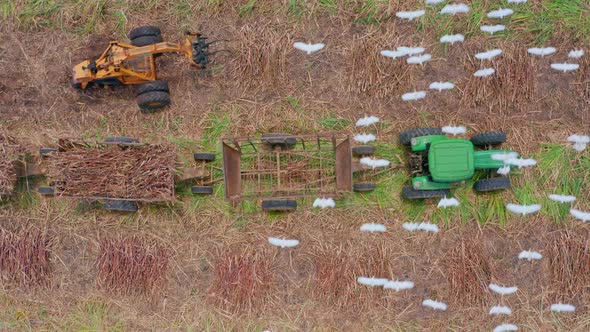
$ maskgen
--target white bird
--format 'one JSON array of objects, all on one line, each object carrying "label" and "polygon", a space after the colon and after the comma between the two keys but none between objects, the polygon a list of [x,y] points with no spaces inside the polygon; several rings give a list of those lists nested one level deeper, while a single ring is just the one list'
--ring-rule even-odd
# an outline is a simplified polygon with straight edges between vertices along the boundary
[{"label": "white bird", "polygon": [[398,292],[402,290],[412,289],[414,287],[414,283],[411,281],[397,281],[391,280],[386,283],[383,287],[385,289],[392,289]]},{"label": "white bird", "polygon": [[568,57],[571,58],[581,58],[585,53],[583,49],[573,49],[568,53]]},{"label": "white bird", "polygon": [[550,65],[552,69],[558,70],[564,72],[577,70],[579,68],[579,64],[567,63],[554,63]]},{"label": "white bird", "polygon": [[433,82],[429,85],[429,89],[434,90],[436,90],[440,92],[443,90],[449,90],[454,88],[456,86],[451,82]]},{"label": "white bird", "polygon": [[379,53],[383,56],[395,59],[398,58],[406,56],[407,54],[398,50],[392,51],[394,50],[383,50]]},{"label": "white bird", "polygon": [[440,14],[451,14],[453,15],[461,13],[468,13],[470,9],[468,5],[459,3],[460,4],[454,3],[452,4],[448,4],[441,9]]},{"label": "white bird", "polygon": [[426,91],[417,91],[415,92],[411,92],[403,94],[401,98],[402,98],[403,101],[411,101],[418,100],[422,99],[426,97]]},{"label": "white bird", "polygon": [[378,122],[381,120],[377,117],[373,116],[366,116],[360,119],[356,122],[356,126],[368,126]]},{"label": "white bird", "polygon": [[366,143],[371,142],[376,140],[376,136],[373,134],[368,134],[362,133],[364,134],[358,134],[354,136],[354,140],[361,143]]},{"label": "white bird", "polygon": [[517,326],[513,324],[509,324],[505,323],[497,326],[494,328],[493,332],[502,332],[515,331],[519,330]]},{"label": "white bird", "polygon": [[383,286],[390,280],[386,278],[365,277],[359,277],[358,279],[357,277],[357,282],[363,285],[370,286]]},{"label": "white bird", "polygon": [[427,0],[424,2],[428,5],[432,5],[441,3],[445,1],[446,0]]},{"label": "white bird", "polygon": [[508,0],[508,3],[517,3],[517,4],[521,3],[525,3],[528,1],[526,0]]},{"label": "white bird", "polygon": [[574,217],[585,222],[590,221],[590,212],[586,212],[575,209],[571,208],[573,209],[570,209],[570,214]]},{"label": "white bird", "polygon": [[482,32],[490,33],[492,35],[497,32],[504,31],[506,27],[503,25],[483,25],[479,27]]},{"label": "white bird", "polygon": [[517,152],[504,152],[502,153],[495,153],[491,155],[491,157],[493,160],[500,161],[504,161],[504,162],[510,159],[513,159],[519,156]]},{"label": "white bird", "polygon": [[503,9],[501,8],[497,10],[490,11],[487,15],[488,18],[503,18],[511,15],[515,12],[511,9]]},{"label": "white bird", "polygon": [[541,204],[523,205],[519,205],[510,203],[506,205],[507,210],[514,213],[524,215],[530,214],[538,212],[541,208]]},{"label": "white bird", "polygon": [[526,259],[529,261],[534,260],[538,260],[542,259],[543,255],[538,252],[534,251],[521,251],[519,254],[518,258],[521,259]]},{"label": "white bird", "polygon": [[396,50],[403,53],[407,55],[412,55],[421,54],[425,52],[425,48],[421,47],[414,47],[398,46]]},{"label": "white bird", "polygon": [[551,311],[556,312],[574,312],[576,309],[575,305],[558,303],[556,304],[552,304],[551,307]]},{"label": "white bird", "polygon": [[492,50],[475,54],[475,56],[477,59],[484,60],[489,60],[503,53],[501,49],[494,49]]},{"label": "white bird", "polygon": [[507,175],[509,174],[511,169],[509,165],[505,165],[497,170],[497,173],[501,175]]},{"label": "white bird", "polygon": [[403,19],[412,20],[419,17],[423,16],[425,14],[425,10],[418,10],[414,11],[401,11],[396,13],[396,17]]},{"label": "white bird", "polygon": [[300,42],[295,42],[293,45],[294,48],[307,52],[308,55],[312,53],[316,52],[324,48],[326,44],[320,43],[312,44]]},{"label": "white bird", "polygon": [[368,157],[362,157],[359,162],[364,165],[374,168],[386,167],[390,165],[390,161],[383,159],[375,159]]},{"label": "white bird", "polygon": [[446,304],[442,302],[436,301],[429,299],[425,300],[422,303],[423,306],[429,307],[435,310],[440,310],[444,311],[448,308],[447,304]]},{"label": "white bird", "polygon": [[573,134],[566,139],[570,142],[578,143],[582,143],[586,144],[590,143],[590,136]]},{"label": "white bird", "polygon": [[402,227],[406,230],[410,232],[412,232],[416,230],[422,230],[428,232],[438,233],[439,231],[439,227],[435,224],[425,222],[417,223],[411,222],[407,222],[402,224]]},{"label": "white bird", "polygon": [[520,158],[512,158],[505,161],[506,164],[516,166],[520,169],[523,167],[528,167],[535,166],[537,162],[534,159],[530,158],[526,159]]},{"label": "white bird", "polygon": [[329,207],[330,208],[334,208],[335,206],[335,200],[334,202],[333,198],[316,198],[316,199],[313,204],[314,209],[315,208],[318,207],[324,209]]},{"label": "white bird", "polygon": [[420,55],[414,56],[408,58],[407,61],[408,64],[422,64],[430,60],[431,60],[432,56],[429,54],[424,54]]},{"label": "white bird", "polygon": [[577,142],[579,143],[574,143],[573,148],[575,150],[578,152],[581,152],[585,150],[587,146],[587,144]]},{"label": "white bird", "polygon": [[441,129],[443,133],[455,135],[460,134],[465,134],[466,132],[466,127],[462,126],[443,126]]},{"label": "white bird", "polygon": [[518,289],[519,288],[515,286],[511,287],[505,287],[495,284],[490,284],[489,287],[493,292],[503,295],[508,295],[516,293],[516,292]]},{"label": "white bird", "polygon": [[562,203],[570,203],[576,201],[576,197],[574,196],[566,195],[550,194],[549,197],[552,201],[554,201]]},{"label": "white bird", "polygon": [[495,73],[495,69],[493,68],[484,68],[486,69],[481,69],[475,72],[473,76],[478,77],[486,77],[494,74]]},{"label": "white bird", "polygon": [[544,57],[545,55],[549,55],[554,53],[556,52],[556,48],[552,47],[547,47],[543,48],[529,48],[528,51],[529,54],[538,55]]},{"label": "white bird", "polygon": [[449,198],[443,197],[439,202],[437,206],[439,208],[455,207],[460,205],[459,201],[453,197]]},{"label": "white bird", "polygon": [[494,306],[490,309],[489,314],[490,315],[511,315],[512,313],[512,311],[510,307],[506,306]]},{"label": "white bird", "polygon": [[360,227],[360,231],[365,232],[386,232],[386,226],[382,224],[372,223],[365,223]]},{"label": "white bird", "polygon": [[268,242],[272,245],[277,246],[283,248],[290,248],[299,245],[299,240],[293,239],[283,239],[272,237],[268,237]]},{"label": "white bird", "polygon": [[444,35],[440,38],[440,42],[443,43],[448,43],[453,44],[457,42],[463,42],[464,40],[464,35],[460,34],[456,34],[452,35]]}]

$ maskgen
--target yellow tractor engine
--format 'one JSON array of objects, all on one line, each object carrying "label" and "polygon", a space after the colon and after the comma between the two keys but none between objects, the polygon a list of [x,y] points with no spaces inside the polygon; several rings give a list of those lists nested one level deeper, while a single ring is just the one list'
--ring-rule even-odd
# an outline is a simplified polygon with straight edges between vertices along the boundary
[{"label": "yellow tractor engine", "polygon": [[96,60],[86,60],[74,66],[72,76],[72,84],[74,88],[85,89],[91,86],[108,87],[123,85],[137,85],[136,91],[137,101],[141,111],[145,113],[150,113],[162,109],[170,104],[169,88],[167,82],[157,79],[155,58],[157,54],[168,53],[179,53],[187,57],[192,65],[202,69],[209,65],[209,54],[208,49],[211,43],[207,43],[206,38],[198,33],[186,32],[186,38],[184,42],[178,43],[163,42],[159,26],[144,26],[129,31],[130,44],[114,41],[110,42],[108,47]]}]

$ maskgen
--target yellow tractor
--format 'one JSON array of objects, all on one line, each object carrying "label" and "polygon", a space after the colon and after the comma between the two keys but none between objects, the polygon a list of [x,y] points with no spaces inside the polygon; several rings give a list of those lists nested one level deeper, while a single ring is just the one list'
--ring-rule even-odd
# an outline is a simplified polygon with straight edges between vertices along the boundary
[{"label": "yellow tractor", "polygon": [[178,43],[163,42],[160,28],[155,26],[143,26],[131,30],[129,34],[130,44],[114,41],[110,42],[108,47],[96,60],[86,60],[73,67],[72,84],[74,88],[85,89],[91,86],[110,87],[124,85],[136,85],[137,102],[142,112],[149,113],[162,109],[170,104],[170,99],[168,83],[157,79],[156,70],[156,56],[163,53],[180,53],[187,57],[193,66],[203,69],[209,64],[209,47],[211,43],[207,43],[206,38],[198,33],[186,32],[186,38],[184,42]]}]

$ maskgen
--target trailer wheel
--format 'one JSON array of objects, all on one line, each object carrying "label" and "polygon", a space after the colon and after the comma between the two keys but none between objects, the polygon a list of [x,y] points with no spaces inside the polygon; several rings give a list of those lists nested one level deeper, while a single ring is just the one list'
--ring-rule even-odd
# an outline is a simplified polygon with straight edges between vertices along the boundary
[{"label": "trailer wheel", "polygon": [[137,202],[132,201],[114,200],[106,200],[102,202],[104,210],[105,209],[111,211],[132,212],[136,212],[138,211],[138,207]]},{"label": "trailer wheel", "polygon": [[474,190],[478,192],[486,192],[512,188],[511,187],[510,178],[506,177],[499,177],[493,178],[482,179],[475,182],[474,186]]},{"label": "trailer wheel", "polygon": [[282,133],[271,133],[262,135],[261,141],[264,145],[274,150],[275,149],[280,148],[283,150],[291,149],[296,145],[297,141],[295,137],[288,137],[293,135]]},{"label": "trailer wheel", "polygon": [[297,201],[295,200],[265,200],[263,201],[262,202],[262,210],[265,211],[292,211],[296,210],[297,206]]},{"label": "trailer wheel", "polygon": [[161,31],[159,27],[157,26],[143,26],[132,29],[129,33],[127,37],[131,40],[135,40],[134,39],[145,36],[159,36],[161,35]]},{"label": "trailer wheel", "polygon": [[131,40],[131,44],[134,46],[140,47],[159,43],[163,42],[163,40],[161,36],[142,36]]},{"label": "trailer wheel", "polygon": [[478,147],[482,147],[499,145],[506,142],[507,137],[505,132],[499,131],[493,131],[491,132],[486,132],[477,134],[472,137],[471,140],[474,145]]},{"label": "trailer wheel", "polygon": [[129,137],[108,137],[103,141],[106,143],[128,144],[133,144],[140,143],[140,141],[138,139]]},{"label": "trailer wheel", "polygon": [[55,148],[41,148],[39,151],[41,157],[45,157],[49,156],[49,154],[55,153],[59,152],[59,150]]},{"label": "trailer wheel", "polygon": [[436,190],[417,190],[410,186],[405,186],[402,190],[402,198],[407,199],[418,199],[437,198],[441,198],[446,196],[450,196],[450,190],[446,189]]},{"label": "trailer wheel", "polygon": [[46,186],[42,186],[38,188],[38,192],[40,195],[47,196],[53,196],[55,195],[55,191],[54,187]]},{"label": "trailer wheel", "polygon": [[376,188],[376,184],[368,182],[364,182],[366,183],[357,183],[353,184],[353,190],[357,192],[370,192],[375,190]]},{"label": "trailer wheel", "polygon": [[205,162],[213,161],[216,159],[216,155],[213,153],[208,153],[198,152],[193,154],[193,157],[195,161],[207,161]]},{"label": "trailer wheel", "polygon": [[375,147],[370,145],[363,145],[361,146],[357,146],[352,148],[352,152],[353,156],[360,157],[373,155],[375,151]]},{"label": "trailer wheel", "polygon": [[161,91],[169,93],[169,86],[167,82],[162,80],[156,80],[152,81],[149,81],[144,83],[137,86],[136,91],[136,96],[138,96],[144,93],[155,91]]},{"label": "trailer wheel", "polygon": [[424,136],[435,135],[439,135],[443,134],[442,129],[440,128],[416,128],[418,129],[413,129],[401,132],[399,136],[400,143],[405,146],[410,146],[412,138]]},{"label": "trailer wheel", "polygon": [[193,186],[192,185],[191,190],[193,194],[205,195],[209,195],[213,194],[213,187],[209,186]]},{"label": "trailer wheel", "polygon": [[137,96],[137,101],[138,105],[143,113],[152,113],[162,109],[170,104],[170,96],[168,92],[160,91],[152,91],[141,94]]}]

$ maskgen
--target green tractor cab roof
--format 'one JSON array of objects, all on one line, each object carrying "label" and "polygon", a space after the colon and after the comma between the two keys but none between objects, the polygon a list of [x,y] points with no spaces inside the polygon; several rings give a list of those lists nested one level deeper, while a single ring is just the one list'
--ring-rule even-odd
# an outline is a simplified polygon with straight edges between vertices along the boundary
[{"label": "green tractor cab roof", "polygon": [[474,163],[474,147],[471,141],[463,139],[449,139],[432,142],[428,154],[428,159],[429,169],[433,180],[440,182],[456,182],[472,178],[475,170]]}]

